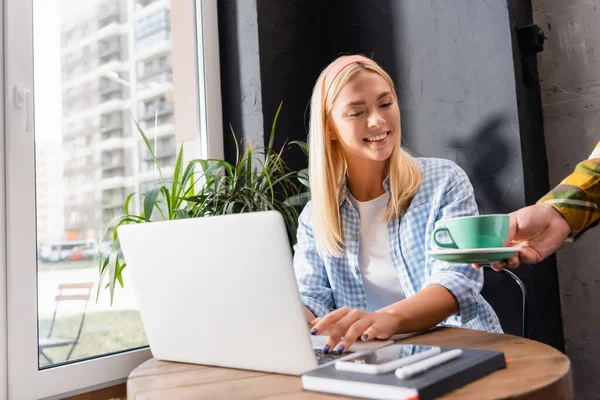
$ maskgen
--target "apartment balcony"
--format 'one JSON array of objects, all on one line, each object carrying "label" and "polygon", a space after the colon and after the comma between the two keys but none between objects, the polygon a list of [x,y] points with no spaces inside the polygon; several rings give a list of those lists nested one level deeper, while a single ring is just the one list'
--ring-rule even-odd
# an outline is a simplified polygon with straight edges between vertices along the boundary
[{"label": "apartment balcony", "polygon": [[143,127],[142,128],[144,132],[148,139],[161,138],[167,137],[175,134],[175,125],[171,123],[162,124],[154,127],[153,121],[149,121],[152,122]]},{"label": "apartment balcony", "polygon": [[107,151],[121,149],[125,148],[127,145],[127,140],[122,137],[110,137],[99,142],[96,146],[97,151]]},{"label": "apartment balcony", "polygon": [[108,190],[102,192],[102,206],[105,210],[107,208],[119,207],[123,207],[125,200],[125,193],[124,189],[118,189],[116,190]]},{"label": "apartment balcony", "polygon": [[140,50],[136,49],[135,56],[135,61],[138,62],[163,54],[170,54],[172,49],[172,44],[170,39],[165,38],[147,47]]},{"label": "apartment balcony", "polygon": [[161,1],[159,0],[136,0],[134,8],[135,6],[136,11],[155,3],[159,3]]},{"label": "apartment balcony", "polygon": [[116,72],[118,73],[128,69],[127,63],[116,60],[114,60],[109,62],[102,64],[88,72],[84,74],[79,74],[74,73],[70,74],[63,74],[63,79],[61,87],[63,91],[72,88],[80,88],[85,83],[96,79],[103,78]]},{"label": "apartment balcony", "polygon": [[174,112],[174,108],[172,104],[168,104],[163,107],[159,107],[158,110],[154,109],[146,110],[146,112],[142,114],[141,118],[140,119],[144,121],[152,120],[156,117],[162,117],[173,113]]},{"label": "apartment balcony", "polygon": [[116,198],[106,199],[106,201],[103,197],[102,203],[102,207],[104,210],[114,208],[119,208],[122,210],[124,205],[125,199],[126,198]]},{"label": "apartment balcony", "polygon": [[[171,148],[170,144],[161,144],[159,141],[158,146],[158,151],[155,151],[155,155],[158,161],[159,161],[159,165],[162,165],[161,161],[176,156],[176,149],[174,145]],[[140,155],[140,160],[143,162],[147,162],[149,163],[153,161],[151,154],[147,151],[143,151]]]},{"label": "apartment balcony", "polygon": [[137,0],[135,6],[133,16],[134,21],[142,19],[162,9],[166,9],[170,10],[170,0]]},{"label": "apartment balcony", "polygon": [[75,138],[93,136],[98,132],[99,126],[97,125],[88,125],[81,128],[70,128],[65,125],[62,130],[63,134],[63,143],[65,143],[74,140]]},{"label": "apartment balcony", "polygon": [[[139,172],[138,176],[140,183],[152,181],[158,181],[159,177],[157,172],[152,168]],[[161,166],[161,170],[164,177],[168,177],[173,176],[174,170],[174,166],[164,166],[159,163]]]},{"label": "apartment balcony", "polygon": [[101,125],[101,127],[99,130],[100,134],[103,136],[106,134],[112,133],[115,131],[121,131],[120,134],[114,135],[116,136],[123,137],[123,131],[124,125],[122,120],[115,120],[117,121],[112,121],[105,125]]},{"label": "apartment balcony", "polygon": [[172,82],[173,80],[172,65],[167,64],[151,71],[146,72],[144,75],[138,77],[138,84],[143,85],[149,85],[153,83],[163,83]]},{"label": "apartment balcony", "polygon": [[114,100],[124,100],[123,92],[121,91],[116,91],[118,92],[114,92],[100,96],[99,98],[98,105],[102,105]]},{"label": "apartment balcony", "polygon": [[139,101],[144,101],[151,98],[156,97],[163,94],[172,92],[174,90],[174,86],[172,82],[166,81],[162,83],[152,83],[146,88],[138,91],[135,98]]},{"label": "apartment balcony", "polygon": [[122,168],[102,170],[101,178],[102,180],[106,180],[119,179],[124,178],[125,174],[125,167],[120,167]]},{"label": "apartment balcony", "polygon": [[98,51],[98,58],[103,59],[101,58],[106,58],[110,56],[112,56],[116,54],[121,54],[122,49],[120,44],[111,44],[107,46],[102,48]]},{"label": "apartment balcony", "polygon": [[112,94],[116,92],[122,92],[123,88],[123,86],[117,82],[111,81],[111,83],[102,83],[100,84],[98,89],[98,93],[100,96],[104,96]]},{"label": "apartment balcony", "polygon": [[125,24],[121,24],[118,22],[111,22],[97,31],[93,34],[85,37],[61,49],[61,57],[74,52],[80,51],[87,46],[101,41],[120,36],[120,35],[128,32],[129,27]]},{"label": "apartment balcony", "polygon": [[123,175],[104,178],[102,178],[97,186],[99,190],[106,190],[124,188],[133,186],[132,183],[132,177],[127,177]]},{"label": "apartment balcony", "polygon": [[103,103],[96,107],[97,113],[102,114],[107,114],[111,113],[115,111],[123,110],[127,109],[129,105],[128,102],[122,99],[112,99]]},{"label": "apartment balcony", "polygon": [[113,23],[120,23],[120,14],[118,6],[118,2],[114,2],[112,5],[107,8],[101,7],[98,8],[97,19],[98,25],[100,29]]},{"label": "apartment balcony", "polygon": [[103,172],[106,171],[110,171],[118,169],[124,169],[125,167],[125,162],[124,157],[114,157],[110,159],[103,159],[101,164],[101,168]]},{"label": "apartment balcony", "polygon": [[63,119],[63,123],[69,123],[78,121],[82,119],[85,119],[99,115],[111,113],[115,111],[125,110],[129,108],[129,101],[121,99],[111,99],[111,100],[101,103],[98,105],[87,109],[64,118]]}]

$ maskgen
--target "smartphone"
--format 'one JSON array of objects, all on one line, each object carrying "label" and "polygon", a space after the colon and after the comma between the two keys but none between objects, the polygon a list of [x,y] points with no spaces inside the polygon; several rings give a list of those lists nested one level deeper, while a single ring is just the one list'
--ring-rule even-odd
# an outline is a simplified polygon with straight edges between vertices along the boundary
[{"label": "smartphone", "polygon": [[337,370],[355,372],[375,375],[389,372],[417,361],[422,360],[440,353],[441,351],[440,347],[427,346],[423,345],[399,344],[395,344],[389,346],[383,347],[371,352],[361,352],[351,357],[336,361],[335,366]]}]

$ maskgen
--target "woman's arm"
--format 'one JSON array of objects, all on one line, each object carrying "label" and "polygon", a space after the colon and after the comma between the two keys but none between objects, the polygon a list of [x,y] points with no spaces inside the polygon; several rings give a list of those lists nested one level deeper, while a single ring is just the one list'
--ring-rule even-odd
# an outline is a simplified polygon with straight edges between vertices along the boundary
[{"label": "woman's arm", "polygon": [[[453,296],[458,306],[457,312],[460,323],[464,324],[476,317],[479,303],[481,299],[480,292],[483,285],[483,270],[475,270],[468,264],[453,264],[440,261],[427,254],[425,267],[429,270],[429,275],[422,286],[421,291],[432,285],[442,286]],[[447,181],[438,205],[435,221],[457,217],[478,215],[478,210],[472,186],[466,173],[453,162],[448,161]],[[431,238],[427,238],[426,249],[431,250]]]},{"label": "woman's arm", "polygon": [[433,327],[459,311],[459,306],[457,301],[450,291],[443,286],[434,284],[428,286],[414,295],[396,303],[392,304],[377,311],[377,313],[387,314],[395,320],[396,327],[393,333],[401,333],[421,331]]},{"label": "woman's arm", "polygon": [[335,310],[322,318],[315,318],[310,324],[312,334],[328,334],[323,351],[327,352],[331,350],[342,352],[350,347],[356,340],[387,339],[395,334],[421,331],[432,327],[458,312],[458,303],[452,294],[445,288],[439,285],[430,285],[413,296],[383,308],[375,312],[371,312],[345,307]]},{"label": "woman's arm", "polygon": [[305,307],[305,314],[308,321],[312,321],[316,316],[323,316],[330,312],[334,307],[334,301],[333,296],[324,262],[318,252],[312,229],[312,206],[310,201],[299,216],[299,224],[297,234],[297,243],[294,248],[295,249],[293,264],[297,282],[302,301]]}]

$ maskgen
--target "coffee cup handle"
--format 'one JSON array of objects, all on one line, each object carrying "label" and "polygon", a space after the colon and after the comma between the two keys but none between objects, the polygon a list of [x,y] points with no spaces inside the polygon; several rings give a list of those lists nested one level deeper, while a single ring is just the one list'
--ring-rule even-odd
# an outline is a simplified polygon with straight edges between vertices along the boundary
[{"label": "coffee cup handle", "polygon": [[[455,243],[449,231],[446,227],[441,227],[434,229],[433,235],[433,239],[436,244],[440,247],[454,249],[458,249],[458,247]],[[438,233],[443,231],[447,232],[448,236],[450,237],[451,243],[443,243],[438,241],[436,237]]]}]

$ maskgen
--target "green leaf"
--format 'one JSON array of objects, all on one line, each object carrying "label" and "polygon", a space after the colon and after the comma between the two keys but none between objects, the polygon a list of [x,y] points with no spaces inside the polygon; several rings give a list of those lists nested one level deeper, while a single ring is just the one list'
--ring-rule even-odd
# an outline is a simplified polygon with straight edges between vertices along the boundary
[{"label": "green leaf", "polygon": [[279,105],[275,114],[271,128],[269,143],[267,149],[266,157],[264,158],[268,158],[269,154],[270,154],[273,147],[275,132],[275,130],[278,119],[283,103],[283,100]]},{"label": "green leaf", "polygon": [[284,204],[288,206],[299,207],[304,207],[308,201],[309,201],[310,197],[309,193],[305,192],[290,197],[285,200]]},{"label": "green leaf", "polygon": [[114,291],[115,287],[116,275],[118,260],[118,256],[120,248],[120,242],[117,238],[113,244],[109,258],[108,266],[109,274],[109,279],[110,301],[111,307],[114,299]]},{"label": "green leaf", "polygon": [[236,149],[236,165],[239,164],[239,155],[240,153],[239,148],[238,141],[231,123],[229,125],[234,141],[234,142]]},{"label": "green leaf", "polygon": [[308,188],[310,187],[309,182],[309,180],[308,169],[303,169],[298,172],[298,179],[304,186]]},{"label": "green leaf", "polygon": [[308,145],[306,142],[302,141],[291,141],[290,144],[294,144],[298,145],[306,156],[308,156],[309,150]]},{"label": "green leaf", "polygon": [[165,218],[166,219],[173,219],[174,214],[172,204],[173,206],[173,199],[170,195],[168,189],[164,186],[160,186],[160,190],[167,204],[167,212],[168,218],[166,218],[164,214],[161,213],[164,221]]},{"label": "green leaf", "polygon": [[252,184],[252,173],[253,175],[252,168],[252,148],[250,144],[247,149],[247,153],[246,178],[246,184],[249,188]]},{"label": "green leaf", "polygon": [[122,270],[126,267],[126,263],[121,263],[123,264],[117,264],[116,277],[122,289],[124,286],[122,275]]},{"label": "green leaf", "polygon": [[106,257],[103,261],[102,256],[100,250],[99,251],[99,282],[97,291],[96,300],[97,301],[99,300],[100,290],[101,286],[102,288],[102,283],[103,279],[107,272],[107,268],[110,258],[111,257]]},{"label": "green leaf", "polygon": [[[184,154],[183,148],[183,144],[182,144],[178,153],[178,157],[177,158],[173,175],[172,189],[172,193],[174,197],[179,197],[179,193],[178,186],[183,184],[182,178],[182,174],[183,152]],[[182,191],[184,189],[180,186]]]},{"label": "green leaf", "polygon": [[156,204],[158,195],[161,191],[162,186],[155,186],[149,189],[148,189],[145,195],[144,202],[144,207],[145,221],[150,223],[152,212]]},{"label": "green leaf", "polygon": [[124,204],[124,211],[126,215],[129,214],[129,204],[132,198],[137,192],[134,192],[128,195]]},{"label": "green leaf", "polygon": [[183,209],[176,209],[175,211],[175,215],[176,215],[178,219],[184,219],[191,218],[191,216],[188,211],[189,210]]},{"label": "green leaf", "polygon": [[[190,161],[186,167],[185,171],[183,173],[181,180],[182,187],[184,188],[185,194],[186,196],[190,194],[194,195],[194,184],[195,186],[194,176],[196,168],[202,160],[196,159]],[[189,182],[190,186],[187,190],[185,189]]]},{"label": "green leaf", "polygon": [[135,119],[134,118],[134,122],[146,145],[146,146],[150,153],[154,163],[157,168],[161,181],[162,183],[164,180],[160,166],[156,157],[153,149],[147,137]]}]

